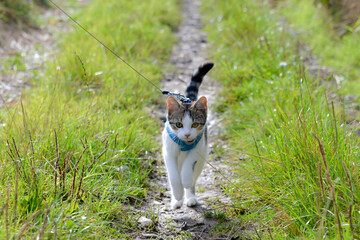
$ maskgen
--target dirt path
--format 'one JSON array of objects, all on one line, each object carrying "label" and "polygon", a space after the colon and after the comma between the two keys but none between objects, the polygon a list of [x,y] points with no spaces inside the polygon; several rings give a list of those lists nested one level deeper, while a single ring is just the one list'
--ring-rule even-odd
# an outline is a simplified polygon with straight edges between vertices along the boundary
[{"label": "dirt path", "polygon": [[[19,25],[12,23],[6,23],[0,20],[0,97],[0,106],[17,102],[23,90],[31,85],[29,81],[32,77],[36,77],[38,72],[48,60],[55,58],[57,52],[56,48],[57,40],[57,34],[71,32],[70,24],[67,17],[57,9],[50,7],[42,9],[41,14],[36,16],[39,22],[43,22],[44,25],[28,27]],[[76,8],[66,9],[71,14],[73,14],[81,9],[85,5],[89,3],[89,0],[81,2]]]},{"label": "dirt path", "polygon": [[[159,154],[158,167],[158,173],[153,183],[153,190],[148,201],[148,205],[142,210],[144,214],[151,211],[158,215],[157,221],[154,228],[149,231],[143,231],[136,239],[156,238],[157,239],[173,239],[176,237],[183,239],[227,239],[234,235],[234,232],[229,231],[225,234],[213,228],[217,225],[222,225],[223,228],[230,228],[228,223],[221,215],[217,215],[223,206],[231,203],[230,198],[225,195],[221,188],[221,181],[225,180],[215,172],[217,171],[207,163],[197,183],[196,190],[200,204],[193,208],[189,208],[184,204],[181,209],[171,210],[170,205],[170,193],[168,185],[165,167],[160,155]],[[171,58],[171,64],[176,68],[175,72],[169,72],[165,74],[165,78],[162,84],[162,89],[177,92],[184,93],[187,85],[193,72],[199,65],[208,60],[206,54],[206,50],[208,46],[206,33],[202,31],[201,18],[199,11],[200,4],[192,0],[183,0],[183,6],[182,23],[177,33],[178,43],[173,47]],[[219,88],[219,84],[213,79],[205,77],[203,84],[200,88],[199,96],[207,96],[209,103],[209,112],[210,160],[211,164],[222,171],[224,175],[228,173],[228,166],[223,163],[226,160],[212,154],[218,131],[220,126],[218,116],[211,110],[217,96],[216,90]],[[161,115],[165,116],[165,109],[162,109]]]}]

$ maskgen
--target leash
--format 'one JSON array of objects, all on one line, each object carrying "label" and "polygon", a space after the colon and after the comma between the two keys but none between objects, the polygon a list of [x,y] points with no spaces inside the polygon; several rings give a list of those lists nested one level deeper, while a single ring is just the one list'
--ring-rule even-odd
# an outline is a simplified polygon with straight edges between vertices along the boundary
[{"label": "leash", "polygon": [[142,74],[130,64],[117,54],[111,49],[85,28],[77,21],[72,17],[64,10],[52,0],[47,0],[53,5],[64,14],[73,22],[77,25],[89,35],[115,56],[124,63],[136,73],[144,79],[159,91],[164,95],[176,97],[178,100],[184,103],[191,103],[191,100],[183,95],[179,93],[170,92],[170,91],[163,90]]},{"label": "leash", "polygon": [[180,93],[176,93],[168,91],[162,91],[162,94],[165,95],[176,97],[178,100],[184,103],[191,103],[191,102],[190,98],[188,98],[181,94]]},{"label": "leash", "polygon": [[[135,72],[149,83],[164,95],[168,96],[172,96],[183,103],[191,103],[191,100],[182,94],[178,93],[170,92],[172,91],[163,90],[160,88],[150,80],[133,67],[126,61],[106,45],[90,32],[86,29],[78,22],[73,18],[64,10],[59,6],[52,0],[47,0],[53,5],[64,14],[73,22],[86,32],[89,35],[99,43],[106,49],[119,59]],[[215,169],[215,171],[221,173],[222,177],[228,181],[234,186],[238,187],[217,168],[208,162],[207,162],[211,167]],[[142,200],[136,199],[140,201]]]}]

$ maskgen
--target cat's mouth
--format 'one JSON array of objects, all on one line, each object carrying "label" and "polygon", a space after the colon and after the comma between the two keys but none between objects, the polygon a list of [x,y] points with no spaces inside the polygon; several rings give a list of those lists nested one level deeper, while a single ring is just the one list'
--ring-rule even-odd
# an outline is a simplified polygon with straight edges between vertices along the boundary
[{"label": "cat's mouth", "polygon": [[185,140],[186,145],[187,144],[191,144],[195,142],[195,139],[191,140]]}]

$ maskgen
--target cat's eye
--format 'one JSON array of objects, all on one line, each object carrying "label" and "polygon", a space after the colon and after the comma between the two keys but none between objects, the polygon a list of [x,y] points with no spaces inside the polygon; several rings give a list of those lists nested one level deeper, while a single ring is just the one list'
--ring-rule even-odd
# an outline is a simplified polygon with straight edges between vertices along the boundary
[{"label": "cat's eye", "polygon": [[192,128],[197,128],[199,125],[199,123],[195,122],[192,124]]},{"label": "cat's eye", "polygon": [[175,124],[177,128],[182,128],[183,126],[184,125],[180,122],[178,122]]}]

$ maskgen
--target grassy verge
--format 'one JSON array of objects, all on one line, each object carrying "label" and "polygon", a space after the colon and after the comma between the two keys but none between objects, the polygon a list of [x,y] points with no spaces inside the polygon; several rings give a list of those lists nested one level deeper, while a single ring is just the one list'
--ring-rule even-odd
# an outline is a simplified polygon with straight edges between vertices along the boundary
[{"label": "grassy verge", "polygon": [[[59,53],[53,61],[47,64],[47,69],[37,73],[32,82],[35,87],[24,94],[22,102],[0,110],[1,127],[0,194],[2,201],[0,208],[0,238],[27,237],[36,236],[48,238],[86,239],[91,238],[120,238],[130,231],[136,231],[138,217],[131,209],[136,206],[146,194],[148,185],[147,177],[152,168],[153,156],[158,147],[152,137],[159,132],[159,125],[150,117],[145,108],[156,102],[159,96],[157,91],[77,27],[73,33],[62,36],[59,45]],[[177,1],[124,1],[110,0],[105,3],[101,1],[94,1],[75,17],[91,32],[97,36],[140,71],[156,83],[161,79],[161,65],[166,62],[173,43],[172,29],[180,22]]]},{"label": "grassy verge", "polygon": [[29,24],[33,24],[35,16],[34,11],[38,11],[35,6],[39,5],[42,6],[48,6],[48,4],[47,0],[34,0],[36,1],[31,0],[25,1],[27,0],[4,0],[0,2],[0,20],[4,20],[6,22],[12,22]]},{"label": "grassy verge", "polygon": [[[338,239],[342,236],[346,239],[359,237],[360,225],[359,204],[359,141],[344,123],[346,115],[344,109],[336,107],[329,99],[327,85],[319,85],[318,80],[309,77],[296,50],[296,40],[278,21],[277,13],[264,3],[257,1],[219,1],[212,0],[203,2],[208,24],[207,29],[212,47],[212,53],[220,62],[215,77],[224,84],[222,99],[216,110],[223,113],[227,130],[223,137],[227,138],[234,152],[234,171],[236,175],[234,179],[238,187],[228,186],[226,190],[235,201],[233,211],[229,212],[242,220],[244,224],[249,223],[254,237],[280,239],[289,237],[307,239],[321,238]],[[244,160],[237,160],[245,151],[249,157]]]},{"label": "grassy verge", "polygon": [[[313,1],[296,1],[288,0],[279,5],[279,11],[299,33],[299,37],[304,43],[308,44],[315,55],[319,57],[320,64],[334,68],[335,72],[338,74],[337,81],[341,88],[343,93],[357,95],[360,91],[360,50],[358,46],[360,41],[359,20],[352,26],[343,26],[349,30],[348,34],[341,36],[334,30],[334,21],[324,6],[320,5],[315,6]],[[360,100],[357,102],[360,104]]]}]

